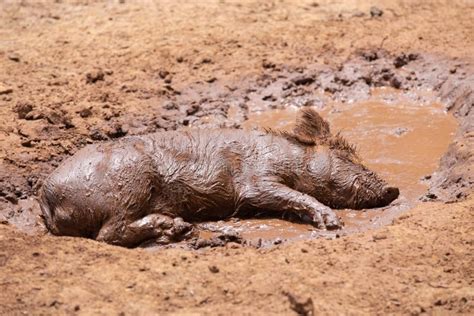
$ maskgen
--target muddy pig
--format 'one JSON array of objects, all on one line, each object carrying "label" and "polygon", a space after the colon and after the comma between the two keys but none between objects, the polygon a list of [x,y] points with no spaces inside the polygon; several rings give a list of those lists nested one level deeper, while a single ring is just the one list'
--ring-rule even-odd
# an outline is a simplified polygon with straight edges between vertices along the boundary
[{"label": "muddy pig", "polygon": [[331,208],[351,208],[355,209],[381,207],[389,204],[400,195],[398,189],[390,186],[362,164],[354,148],[338,134],[332,135],[328,123],[314,110],[306,109],[299,112],[296,125],[292,132],[271,130],[259,131],[228,130],[224,129],[165,132],[125,138],[118,141],[87,146],[65,161],[45,180],[40,193],[40,202],[46,226],[55,235],[81,236],[121,246],[132,247],[151,240],[164,244],[186,238],[194,230],[189,222],[220,219],[241,214],[256,214],[264,210],[278,213],[291,212],[311,222],[320,229],[339,229],[341,223]]}]

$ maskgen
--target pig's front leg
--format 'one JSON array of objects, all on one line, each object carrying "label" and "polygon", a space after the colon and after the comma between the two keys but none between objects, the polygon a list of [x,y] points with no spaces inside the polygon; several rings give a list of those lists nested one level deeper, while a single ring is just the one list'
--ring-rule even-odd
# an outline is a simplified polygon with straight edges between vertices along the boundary
[{"label": "pig's front leg", "polygon": [[271,181],[263,181],[258,183],[257,187],[249,190],[247,199],[250,205],[258,208],[272,211],[283,212],[289,211],[298,215],[302,218],[309,217],[315,226],[322,229],[337,229],[343,226],[332,209],[319,202],[314,198],[308,195],[292,189],[287,186],[277,182]]}]

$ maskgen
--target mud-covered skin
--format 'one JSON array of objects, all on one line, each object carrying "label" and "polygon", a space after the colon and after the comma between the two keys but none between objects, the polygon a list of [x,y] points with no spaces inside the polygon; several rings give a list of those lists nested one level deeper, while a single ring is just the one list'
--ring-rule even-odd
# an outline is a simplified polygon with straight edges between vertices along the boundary
[{"label": "mud-covered skin", "polygon": [[387,187],[385,183],[361,164],[353,148],[338,135],[331,135],[328,123],[312,110],[302,110],[293,133],[275,131],[209,130],[157,133],[144,136],[126,138],[120,141],[88,146],[66,161],[45,181],[41,193],[41,205],[46,224],[53,234],[87,237],[113,244],[131,247],[149,240],[166,243],[186,238],[193,234],[192,225],[185,222],[200,220],[220,219],[239,214],[255,214],[262,211],[292,212],[309,221],[319,228],[336,229],[342,225],[331,208],[360,208],[385,206],[398,197],[398,189]]}]

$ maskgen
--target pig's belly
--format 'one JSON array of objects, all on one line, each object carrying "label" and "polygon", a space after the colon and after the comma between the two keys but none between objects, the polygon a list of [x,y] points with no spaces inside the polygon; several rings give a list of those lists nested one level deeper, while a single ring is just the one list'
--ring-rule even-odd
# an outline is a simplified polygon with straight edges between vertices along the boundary
[{"label": "pig's belly", "polygon": [[185,211],[181,216],[185,220],[189,222],[203,221],[208,220],[216,220],[225,219],[231,217],[235,212],[235,208],[231,205],[222,204],[224,205],[214,207],[200,208],[198,209],[194,208],[190,208]]},{"label": "pig's belly", "polygon": [[212,220],[228,218],[236,212],[235,193],[234,188],[230,180],[223,180],[216,185],[216,182],[212,181],[201,183],[197,186],[188,181],[188,182],[171,183],[161,190],[157,190],[154,204],[154,208],[161,213],[172,216],[178,216],[188,221]]}]

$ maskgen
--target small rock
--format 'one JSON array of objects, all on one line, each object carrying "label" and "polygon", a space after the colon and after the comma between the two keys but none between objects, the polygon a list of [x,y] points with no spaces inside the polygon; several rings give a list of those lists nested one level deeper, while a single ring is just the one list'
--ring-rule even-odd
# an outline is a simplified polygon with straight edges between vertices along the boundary
[{"label": "small rock", "polygon": [[401,54],[395,58],[393,63],[396,68],[400,68],[406,65],[410,60],[408,56],[404,54]]},{"label": "small rock", "polygon": [[203,64],[207,64],[212,63],[212,59],[208,57],[203,57],[205,58],[202,58],[200,63]]},{"label": "small rock", "polygon": [[388,81],[392,79],[394,76],[393,72],[392,72],[389,70],[387,68],[386,72],[384,68],[382,71],[382,80]]},{"label": "small rock", "polygon": [[25,140],[21,142],[21,145],[24,147],[30,148],[34,147],[34,144],[31,139],[27,139],[29,140]]},{"label": "small rock", "polygon": [[172,82],[172,78],[169,74],[164,80],[165,83],[167,84],[171,84]]},{"label": "small rock", "polygon": [[377,52],[375,51],[367,51],[369,52],[364,52],[362,53],[362,57],[367,61],[371,62],[377,60],[379,58]]},{"label": "small rock", "polygon": [[381,232],[379,233],[377,233],[372,236],[373,240],[374,241],[383,240],[388,238],[386,234]]},{"label": "small rock", "polygon": [[80,117],[85,118],[90,117],[92,114],[92,112],[90,108],[85,108],[79,111],[79,113]]},{"label": "small rock", "polygon": [[390,83],[391,86],[396,89],[400,89],[402,85],[402,82],[395,76],[391,78]]},{"label": "small rock", "polygon": [[430,174],[428,175],[423,176],[420,180],[425,181],[430,180],[432,177],[432,175]]},{"label": "small rock", "polygon": [[276,97],[273,96],[273,94],[269,94],[262,97],[263,102],[264,101],[271,101],[273,102],[277,100]]},{"label": "small rock", "polygon": [[417,306],[413,307],[410,311],[410,315],[419,315],[425,312],[425,309],[423,307],[419,306]]},{"label": "small rock", "polygon": [[75,126],[72,122],[70,118],[66,116],[66,117],[63,118],[63,122],[61,123],[63,123],[65,128],[67,129],[72,128],[76,127]]},{"label": "small rock", "polygon": [[370,13],[371,17],[380,17],[382,16],[384,12],[380,9],[375,6],[372,6],[370,9]]},{"label": "small rock", "polygon": [[402,135],[407,133],[408,132],[408,128],[404,127],[400,127],[396,128],[393,132],[396,136],[402,136]]},{"label": "small rock", "polygon": [[415,61],[414,60],[418,59],[419,55],[417,54],[411,53],[408,55],[408,59],[411,61]]},{"label": "small rock", "polygon": [[19,55],[15,53],[12,53],[8,55],[8,59],[15,62],[19,62],[20,61],[20,57]]},{"label": "small rock", "polygon": [[214,265],[208,267],[210,272],[214,273],[218,273],[220,271],[218,267]]},{"label": "small rock", "polygon": [[156,118],[151,122],[156,128],[160,129],[169,130],[176,130],[177,126],[177,125],[175,121],[171,121],[166,117],[168,116],[163,116],[161,117]]},{"label": "small rock", "polygon": [[431,192],[429,192],[427,193],[419,199],[424,202],[433,201],[438,199],[438,196],[435,194]]},{"label": "small rock", "polygon": [[191,105],[186,111],[186,114],[189,115],[193,115],[197,113],[200,109],[200,106],[196,104]]},{"label": "small rock", "polygon": [[292,294],[289,292],[284,291],[283,293],[288,299],[290,304],[290,308],[294,311],[295,311],[297,315],[302,315],[307,316],[314,315],[314,304],[312,298],[310,297],[305,301],[304,302],[298,299]]},{"label": "small rock", "polygon": [[68,85],[68,80],[55,79],[57,80],[52,80],[47,83],[49,87],[50,86],[59,86]]},{"label": "small rock", "polygon": [[272,69],[276,67],[277,66],[273,63],[269,61],[265,60],[263,60],[262,65],[263,68],[266,69]]},{"label": "small rock", "polygon": [[211,77],[205,80],[207,81],[205,82],[210,83],[214,82],[218,79],[215,77]]},{"label": "small rock", "polygon": [[104,120],[108,121],[112,119],[114,117],[118,117],[119,115],[119,113],[112,110],[108,108],[105,108],[107,109],[103,111],[102,116]]},{"label": "small rock", "polygon": [[328,85],[329,86],[324,87],[324,91],[330,93],[330,94],[334,94],[339,91],[340,91],[340,89],[336,84],[332,84],[332,83]]},{"label": "small rock", "polygon": [[184,60],[185,59],[181,56],[178,56],[176,59],[176,60],[178,63],[182,63]]},{"label": "small rock", "polygon": [[89,135],[92,140],[100,141],[107,140],[108,138],[103,132],[97,129],[93,129]]},{"label": "small rock", "polygon": [[446,304],[447,302],[446,300],[442,299],[437,299],[434,303],[435,306],[442,306]]},{"label": "small rock", "polygon": [[13,109],[14,112],[18,114],[18,118],[21,119],[25,119],[26,115],[33,110],[33,106],[31,104],[24,102],[18,102],[14,108]]},{"label": "small rock", "polygon": [[29,112],[25,115],[25,120],[37,120],[41,119],[45,117],[44,113],[37,110],[33,110]]},{"label": "small rock", "polygon": [[73,127],[73,125],[70,120],[66,115],[66,114],[59,111],[51,110],[53,111],[48,112],[45,117],[50,124],[56,125],[63,124],[67,127]]},{"label": "small rock", "polygon": [[166,101],[163,105],[163,109],[168,110],[175,110],[179,109],[178,105],[171,101]]},{"label": "small rock", "polygon": [[96,69],[86,74],[86,83],[91,84],[95,83],[98,81],[103,81],[105,76],[105,73],[100,69]]},{"label": "small rock", "polygon": [[4,85],[5,84],[0,83],[0,95],[9,94],[13,92],[13,89]]},{"label": "small rock", "polygon": [[62,118],[61,114],[55,111],[50,111],[46,116],[47,121],[51,124],[56,125],[61,123],[62,122]]},{"label": "small rock", "polygon": [[243,243],[243,239],[242,238],[238,232],[232,229],[232,230],[227,231],[220,234],[219,234],[216,238],[225,242],[230,242]]},{"label": "small rock", "polygon": [[314,82],[315,81],[314,78],[310,76],[306,76],[302,75],[303,76],[298,76],[292,79],[291,81],[296,85],[308,85]]},{"label": "small rock", "polygon": [[164,70],[160,70],[159,72],[159,76],[161,79],[165,79],[170,73],[168,71]]},{"label": "small rock", "polygon": [[53,307],[57,306],[62,305],[62,302],[55,300],[53,300],[50,304],[50,305],[48,306]]},{"label": "small rock", "polygon": [[119,138],[125,136],[128,132],[128,130],[124,128],[121,124],[115,124],[105,133],[111,138]]},{"label": "small rock", "polygon": [[165,91],[168,91],[165,93],[172,93],[174,95],[180,95],[181,93],[181,92],[172,87],[170,84],[166,84],[165,86],[164,84]]},{"label": "small rock", "polygon": [[8,201],[13,204],[17,204],[18,202],[18,198],[11,192],[6,192],[8,193],[4,194],[4,198]]},{"label": "small rock", "polygon": [[34,175],[29,175],[31,176],[28,176],[27,180],[28,186],[32,188],[36,186],[35,185],[39,182],[39,178],[38,177]]}]

